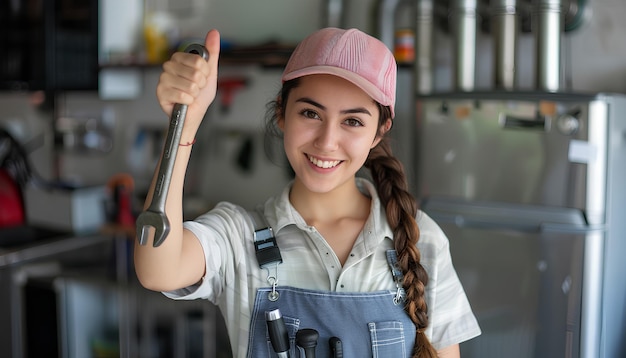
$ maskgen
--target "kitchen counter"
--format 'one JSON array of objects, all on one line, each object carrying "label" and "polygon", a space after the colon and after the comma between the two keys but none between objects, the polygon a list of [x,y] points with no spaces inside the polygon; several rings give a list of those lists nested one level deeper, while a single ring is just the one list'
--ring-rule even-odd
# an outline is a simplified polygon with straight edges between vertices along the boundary
[{"label": "kitchen counter", "polygon": [[93,234],[87,235],[78,235],[71,233],[55,231],[41,228],[26,226],[0,229],[0,268],[13,265],[17,265],[50,257],[95,245],[100,244],[111,239],[110,235]]}]

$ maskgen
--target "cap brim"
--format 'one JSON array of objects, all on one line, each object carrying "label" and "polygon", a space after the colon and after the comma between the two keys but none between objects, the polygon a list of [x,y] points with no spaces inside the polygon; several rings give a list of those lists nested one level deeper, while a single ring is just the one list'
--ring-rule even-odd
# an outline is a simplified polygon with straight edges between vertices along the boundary
[{"label": "cap brim", "polygon": [[373,84],[369,81],[353,72],[338,67],[322,65],[317,66],[312,66],[297,70],[287,73],[282,76],[282,81],[288,81],[297,78],[309,75],[324,74],[337,76],[346,80],[352,83],[361,89],[373,99],[377,102],[385,106],[390,106],[392,119],[395,115],[393,105],[391,104],[392,100],[388,98]]}]

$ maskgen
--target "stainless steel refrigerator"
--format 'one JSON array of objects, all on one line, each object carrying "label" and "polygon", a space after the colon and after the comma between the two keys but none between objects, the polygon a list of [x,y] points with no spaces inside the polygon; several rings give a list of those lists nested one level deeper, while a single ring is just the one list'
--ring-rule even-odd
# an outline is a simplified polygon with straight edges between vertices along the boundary
[{"label": "stainless steel refrigerator", "polygon": [[612,94],[585,94],[501,92],[480,93],[472,92],[419,97],[417,101],[416,156],[416,189],[423,210],[436,220],[449,237],[454,264],[482,329],[482,335],[460,345],[463,358],[567,357],[606,358],[626,357],[626,97]]}]

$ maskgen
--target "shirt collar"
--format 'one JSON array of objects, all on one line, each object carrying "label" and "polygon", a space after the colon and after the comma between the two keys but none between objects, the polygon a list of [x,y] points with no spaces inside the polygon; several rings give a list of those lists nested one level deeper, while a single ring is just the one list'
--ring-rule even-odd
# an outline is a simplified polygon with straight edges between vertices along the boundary
[{"label": "shirt collar", "polygon": [[[360,191],[372,199],[369,217],[363,229],[364,243],[367,250],[371,249],[379,244],[381,240],[393,237],[393,232],[389,226],[376,189],[372,182],[364,178],[356,177],[356,184]],[[269,199],[265,204],[265,213],[268,221],[276,234],[283,228],[289,225],[295,225],[302,229],[306,229],[308,227],[305,221],[292,205],[289,200],[289,194],[294,181],[291,181],[280,194]]]}]

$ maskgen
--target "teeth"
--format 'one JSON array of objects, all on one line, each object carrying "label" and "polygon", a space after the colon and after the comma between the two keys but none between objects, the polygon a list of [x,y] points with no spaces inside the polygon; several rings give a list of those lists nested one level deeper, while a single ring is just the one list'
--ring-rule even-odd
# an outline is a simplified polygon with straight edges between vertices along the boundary
[{"label": "teeth", "polygon": [[309,159],[311,162],[312,163],[318,167],[323,168],[330,168],[334,167],[340,163],[340,161],[326,161],[318,160],[318,159],[311,156],[309,156]]}]

